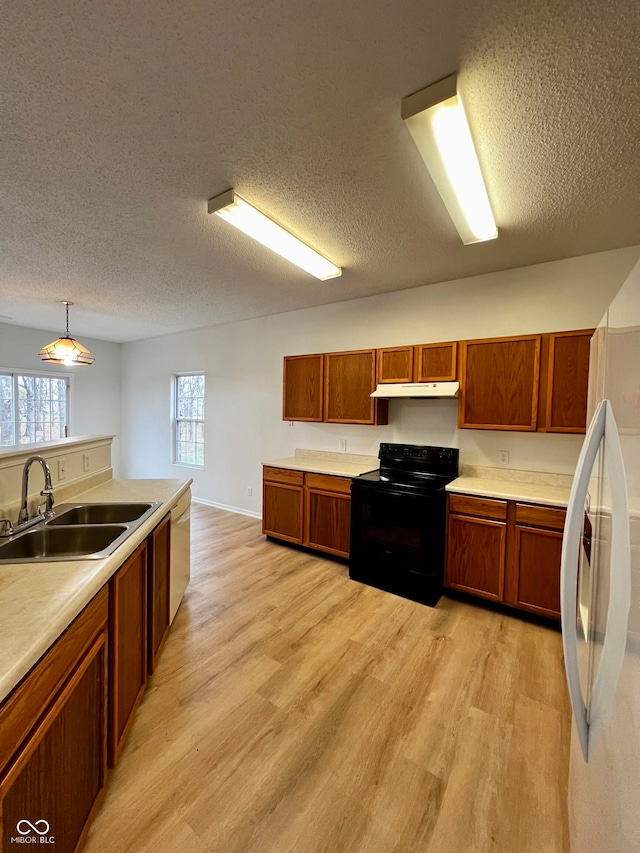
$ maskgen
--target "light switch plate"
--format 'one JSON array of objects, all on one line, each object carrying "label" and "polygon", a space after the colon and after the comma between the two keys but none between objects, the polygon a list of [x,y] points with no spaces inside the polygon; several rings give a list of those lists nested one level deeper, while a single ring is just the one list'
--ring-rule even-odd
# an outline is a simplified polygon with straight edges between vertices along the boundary
[{"label": "light switch plate", "polygon": [[63,481],[66,477],[66,459],[58,459],[58,479]]},{"label": "light switch plate", "polygon": [[90,457],[89,453],[83,453],[83,471],[85,472],[89,471],[90,467]]}]

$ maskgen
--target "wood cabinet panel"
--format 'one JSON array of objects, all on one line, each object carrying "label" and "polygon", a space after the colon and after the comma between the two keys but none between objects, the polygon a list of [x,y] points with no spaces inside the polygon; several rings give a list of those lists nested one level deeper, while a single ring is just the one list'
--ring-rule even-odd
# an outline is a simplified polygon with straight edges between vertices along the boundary
[{"label": "wood cabinet panel", "polygon": [[304,472],[302,471],[280,468],[276,468],[267,466],[263,466],[263,475],[264,479],[274,482],[292,485],[303,485],[304,479]]},{"label": "wood cabinet panel", "polygon": [[448,498],[448,504],[450,512],[470,515],[488,518],[498,520],[506,520],[507,516],[507,502],[503,500],[472,496],[463,494],[449,493]]},{"label": "wood cabinet panel", "polygon": [[146,685],[147,671],[147,542],[140,545],[110,580],[109,679],[109,766],[115,765],[133,720],[135,711],[142,698]]},{"label": "wood cabinet panel", "polygon": [[535,431],[537,424],[538,394],[541,341],[539,334],[515,338],[503,338],[460,342],[460,381],[461,385],[458,426],[462,428],[499,429]]},{"label": "wood cabinet panel", "polygon": [[515,529],[515,545],[513,557],[518,569],[517,574],[516,595],[513,603],[519,607],[537,613],[555,618],[560,618],[560,565],[562,545],[562,532],[544,530],[517,525]]},{"label": "wood cabinet panel", "polygon": [[448,517],[447,555],[445,581],[446,586],[497,601],[502,600],[504,586],[506,543],[506,523],[490,520],[453,515]]},{"label": "wood cabinet panel", "polygon": [[88,824],[106,778],[106,625],[78,663],[74,672],[17,756],[0,783],[0,807],[3,850],[14,849],[10,838],[21,837],[17,829],[18,822],[26,819],[32,823],[46,821],[49,827],[44,836],[28,835],[40,841],[53,838],[52,849],[71,852],[79,848],[88,828]]},{"label": "wood cabinet panel", "polygon": [[386,424],[388,420],[388,401],[371,398],[371,394],[376,388],[376,352],[374,349],[349,352],[331,353],[325,355],[325,393],[324,420],[328,422],[373,424]]},{"label": "wood cabinet panel", "polygon": [[[303,486],[263,482],[263,520],[262,531],[265,535],[269,535],[300,544],[303,540]],[[303,472],[299,472],[302,480]]]},{"label": "wood cabinet panel", "polygon": [[168,634],[170,623],[170,555],[171,533],[171,517],[168,513],[152,532],[148,538],[148,587],[147,600],[148,612],[147,659],[148,674],[151,675],[154,671],[163,645]]},{"label": "wood cabinet panel", "polygon": [[298,421],[322,421],[323,417],[324,359],[324,354],[315,354],[311,355],[289,356],[284,357],[283,380],[283,420]]},{"label": "wood cabinet panel", "polygon": [[308,488],[306,496],[305,525],[305,544],[323,551],[345,557],[349,557],[350,533],[350,496]]},{"label": "wood cabinet panel", "polygon": [[448,381],[455,381],[457,377],[457,342],[448,342],[444,343],[425,344],[416,346],[415,373],[415,381],[421,382]]},{"label": "wood cabinet panel", "polygon": [[105,630],[108,622],[108,591],[105,586],[84,609],[49,650],[46,654],[4,700],[0,707],[0,775],[20,745],[50,705],[53,698],[77,665],[79,660],[92,643],[98,633]]},{"label": "wood cabinet panel", "polygon": [[325,475],[313,473],[305,473],[305,483],[306,487],[346,494],[350,494],[351,488],[351,478],[332,475]]},{"label": "wood cabinet panel", "polygon": [[564,527],[566,513],[565,509],[521,503],[517,503],[515,510],[515,519],[516,523],[530,526],[554,529],[562,531]]},{"label": "wood cabinet panel", "polygon": [[413,381],[414,371],[414,346],[404,346],[402,347],[383,348],[377,350],[377,383],[408,383]]},{"label": "wood cabinet panel", "polygon": [[547,364],[542,376],[541,397],[542,414],[540,427],[541,431],[567,433],[582,433],[586,432],[587,396],[589,372],[590,344],[594,329],[577,331],[554,333],[544,337],[547,351]]}]

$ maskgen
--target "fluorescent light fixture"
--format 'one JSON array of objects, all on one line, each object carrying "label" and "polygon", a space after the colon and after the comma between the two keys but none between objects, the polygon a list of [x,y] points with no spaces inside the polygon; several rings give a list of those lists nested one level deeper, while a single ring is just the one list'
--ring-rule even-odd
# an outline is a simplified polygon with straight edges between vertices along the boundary
[{"label": "fluorescent light fixture", "polygon": [[208,201],[208,212],[216,214],[249,236],[297,266],[321,280],[325,280],[341,276],[342,269],[329,261],[273,221],[239,196],[232,189]]},{"label": "fluorescent light fixture", "polygon": [[401,113],[464,244],[469,244],[495,239],[498,233],[462,103],[456,89],[456,74],[403,99]]},{"label": "fluorescent light fixture", "polygon": [[66,306],[66,334],[57,339],[44,347],[38,353],[42,360],[48,362],[67,366],[82,365],[91,365],[95,359],[89,350],[69,335],[69,306],[74,304],[68,300],[61,303]]}]

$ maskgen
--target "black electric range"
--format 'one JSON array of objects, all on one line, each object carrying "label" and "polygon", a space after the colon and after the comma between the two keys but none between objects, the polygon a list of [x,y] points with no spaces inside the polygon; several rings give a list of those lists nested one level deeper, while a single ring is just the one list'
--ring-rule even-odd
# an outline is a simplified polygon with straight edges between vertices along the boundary
[{"label": "black electric range", "polygon": [[354,478],[351,487],[351,521],[349,575],[353,579],[431,606],[436,604],[443,590],[446,511],[446,485],[458,476],[459,450],[454,448],[382,443],[379,451],[380,469]]}]

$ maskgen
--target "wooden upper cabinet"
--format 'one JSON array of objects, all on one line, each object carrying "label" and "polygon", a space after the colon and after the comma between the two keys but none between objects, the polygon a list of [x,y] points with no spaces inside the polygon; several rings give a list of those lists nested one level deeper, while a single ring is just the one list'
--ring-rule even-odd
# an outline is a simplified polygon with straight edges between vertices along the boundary
[{"label": "wooden upper cabinet", "polygon": [[444,343],[425,344],[416,346],[415,371],[415,381],[420,382],[455,381],[457,377],[457,342],[446,342]]},{"label": "wooden upper cabinet", "polygon": [[459,404],[458,427],[465,428],[535,431],[537,427],[538,398],[541,343],[540,334],[517,337],[464,341],[459,344],[460,363],[459,368],[461,388]]},{"label": "wooden upper cabinet", "polygon": [[589,370],[590,343],[594,329],[563,332],[544,335],[542,339],[543,355],[543,368],[541,372],[540,405],[540,430],[548,432],[569,433],[582,433],[586,432],[587,397]]},{"label": "wooden upper cabinet", "polygon": [[370,398],[376,386],[376,349],[325,354],[325,394],[324,417],[325,422],[372,424],[386,424],[388,420],[388,400]]},{"label": "wooden upper cabinet", "polygon": [[408,383],[413,381],[414,373],[414,346],[408,346],[377,349],[377,383]]},{"label": "wooden upper cabinet", "polygon": [[296,421],[314,421],[318,422],[323,420],[323,392],[324,360],[323,354],[288,356],[284,358],[283,381],[283,420]]}]

